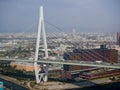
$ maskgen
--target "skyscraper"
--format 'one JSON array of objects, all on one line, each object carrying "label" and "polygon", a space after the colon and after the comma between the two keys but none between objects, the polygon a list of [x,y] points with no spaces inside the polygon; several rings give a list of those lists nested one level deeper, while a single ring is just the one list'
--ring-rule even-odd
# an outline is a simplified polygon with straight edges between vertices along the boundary
[{"label": "skyscraper", "polygon": [[119,45],[120,47],[120,32],[117,32],[117,45]]}]

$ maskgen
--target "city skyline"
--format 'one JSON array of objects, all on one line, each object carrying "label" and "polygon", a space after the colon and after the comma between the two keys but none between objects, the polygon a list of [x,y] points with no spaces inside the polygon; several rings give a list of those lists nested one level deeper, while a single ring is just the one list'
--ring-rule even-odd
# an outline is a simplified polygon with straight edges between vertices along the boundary
[{"label": "city skyline", "polygon": [[[68,31],[72,32],[73,27],[74,29],[75,27],[76,31],[83,32],[118,32],[120,29],[120,10],[119,12],[120,5],[119,7],[120,1],[118,0],[75,0],[77,1],[71,0],[62,0],[58,1],[54,0],[51,1],[47,0],[41,1],[43,0],[9,0],[1,0],[0,3],[0,19],[1,17],[0,26],[0,33],[5,33],[22,32],[26,31],[31,28],[31,32],[36,32],[37,30],[37,26],[39,14],[39,6],[43,5],[44,9],[45,20],[55,25],[60,28],[64,31]],[[49,27],[46,23],[46,29],[48,32]]]},{"label": "city skyline", "polygon": [[119,18],[120,11],[118,10],[120,1],[116,0],[63,0],[59,1],[51,0],[10,0],[1,0],[0,7],[0,53],[0,89],[10,89],[17,90],[15,89],[24,90],[28,90],[53,89],[57,90],[58,89],[62,90],[63,89],[89,89],[89,87],[94,90],[99,89],[102,87],[110,90],[120,88],[119,84],[120,80],[120,58],[119,35],[120,31],[119,30],[120,27]]}]

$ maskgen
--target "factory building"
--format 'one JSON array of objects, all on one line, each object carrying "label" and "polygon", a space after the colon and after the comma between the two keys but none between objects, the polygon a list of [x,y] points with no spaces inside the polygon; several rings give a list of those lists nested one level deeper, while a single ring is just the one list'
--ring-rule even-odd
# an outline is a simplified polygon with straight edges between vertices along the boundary
[{"label": "factory building", "polygon": [[[101,45],[101,48],[97,49],[90,49],[92,50],[84,49],[86,50],[79,49],[72,50],[74,51],[72,52],[63,53],[65,54],[63,55],[65,60],[73,60],[86,61],[95,62],[102,63],[100,62],[104,63],[104,62],[113,64],[114,63],[118,63],[118,51],[114,49],[108,49],[103,45]],[[68,65],[64,65],[63,68],[65,71],[71,71],[78,70],[82,70],[90,68],[94,68],[92,67],[84,67],[80,66]]]}]

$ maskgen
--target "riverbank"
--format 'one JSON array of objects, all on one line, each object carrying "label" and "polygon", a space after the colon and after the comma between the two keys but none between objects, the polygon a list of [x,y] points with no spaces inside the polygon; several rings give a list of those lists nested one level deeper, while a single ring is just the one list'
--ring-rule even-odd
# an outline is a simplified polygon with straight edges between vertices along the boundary
[{"label": "riverbank", "polygon": [[[39,84],[36,84],[34,80],[34,84],[33,86],[33,81],[26,82],[28,83],[25,85],[22,84],[22,82],[17,80],[17,79],[2,75],[0,75],[0,80],[3,81],[5,86],[10,89],[15,90],[42,90],[40,89],[45,90],[59,90],[57,89],[62,90],[95,90],[94,88],[98,88],[98,89],[97,90],[103,90],[101,89],[99,89],[100,88],[105,88],[103,87],[107,88],[105,87],[109,88],[109,86],[112,85],[114,86],[110,88],[112,90],[115,88],[113,87],[117,88],[120,88],[120,78],[119,80],[120,75],[114,76],[115,79],[114,80],[110,80],[111,77],[114,77],[112,76],[101,78],[93,79],[74,82],[75,81],[71,82],[67,82],[53,81],[44,82],[43,84],[43,82]],[[116,87],[115,86],[117,84],[117,86],[119,82],[119,86]],[[103,89],[104,90],[105,90],[107,89]]]},{"label": "riverbank", "polygon": [[[44,83],[36,84],[32,87],[37,90],[43,89],[42,90],[44,89],[49,90],[59,90],[57,89],[62,90],[68,90],[66,89],[71,90],[77,90],[75,89],[79,90],[83,90],[85,89],[83,88],[88,88],[84,90],[87,90],[88,89],[89,90],[89,88],[99,87],[102,88],[100,87],[104,88],[104,86],[106,86],[110,84],[110,85],[115,83],[119,83],[120,81],[119,77],[120,75],[116,75],[118,76],[113,76],[105,77],[101,78],[103,77],[95,79],[85,80],[74,82],[76,81],[67,82],[53,81],[49,81]],[[112,80],[114,79],[110,80],[112,79],[109,79],[114,77],[116,79]],[[115,89],[111,87],[113,89],[111,90]],[[102,89],[105,90],[107,89]],[[118,88],[120,88],[119,86]]]},{"label": "riverbank", "polygon": [[21,82],[14,78],[13,78],[3,75],[0,74],[0,81],[2,81],[5,87],[12,90],[31,90],[29,88],[21,84]]},{"label": "riverbank", "polygon": [[111,83],[102,85],[98,85],[89,87],[80,88],[68,89],[64,89],[67,90],[120,90],[120,82],[115,82]]}]

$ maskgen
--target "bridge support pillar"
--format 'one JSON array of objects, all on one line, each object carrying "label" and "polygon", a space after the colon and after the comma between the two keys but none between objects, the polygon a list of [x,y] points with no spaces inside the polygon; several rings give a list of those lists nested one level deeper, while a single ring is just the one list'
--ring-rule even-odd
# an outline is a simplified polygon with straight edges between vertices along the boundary
[{"label": "bridge support pillar", "polygon": [[42,81],[46,82],[48,79],[48,70],[49,64],[45,64],[44,63],[43,68],[40,69],[40,68],[37,62],[38,60],[39,51],[40,43],[41,33],[42,35],[43,41],[45,52],[45,58],[47,59],[48,58],[48,54],[47,45],[46,36],[44,22],[43,12],[43,8],[41,5],[40,10],[40,14],[39,21],[38,30],[36,44],[35,58],[34,63],[35,75],[36,79],[36,83],[40,83]]},{"label": "bridge support pillar", "polygon": [[48,72],[49,64],[46,64],[46,66],[45,70],[46,68],[45,73],[45,82],[49,81],[48,80]]}]

